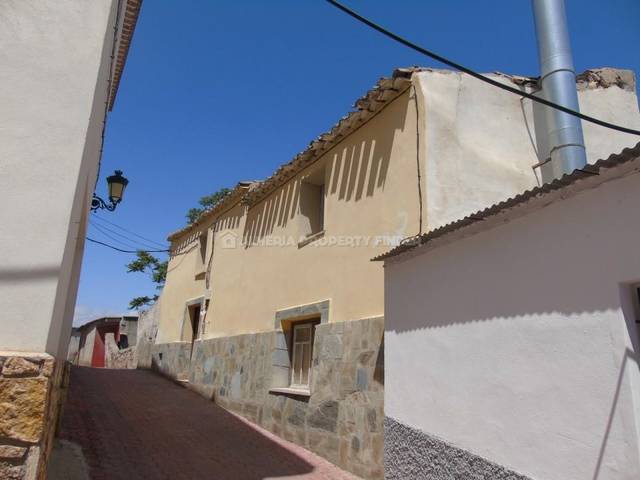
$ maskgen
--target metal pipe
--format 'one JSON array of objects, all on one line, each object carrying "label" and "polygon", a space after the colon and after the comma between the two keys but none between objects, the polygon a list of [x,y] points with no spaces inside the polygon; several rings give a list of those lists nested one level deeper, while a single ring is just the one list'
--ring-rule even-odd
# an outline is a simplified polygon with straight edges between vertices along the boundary
[{"label": "metal pipe", "polygon": [[[540,84],[544,98],[579,112],[579,107],[576,86],[576,76],[572,56],[568,32],[564,0],[532,0],[541,73]],[[547,182],[584,167],[587,162],[582,128],[580,119],[550,107],[544,107],[545,113],[546,133],[549,147],[548,158],[543,160],[550,160],[550,166],[542,169],[543,180]]]}]

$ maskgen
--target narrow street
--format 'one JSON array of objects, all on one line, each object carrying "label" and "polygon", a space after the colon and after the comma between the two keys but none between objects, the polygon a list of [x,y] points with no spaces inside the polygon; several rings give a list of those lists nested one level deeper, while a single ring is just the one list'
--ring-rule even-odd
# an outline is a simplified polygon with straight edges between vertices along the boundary
[{"label": "narrow street", "polygon": [[[327,479],[346,480],[355,478],[339,469],[327,461],[289,442],[285,441],[216,405],[212,402],[153,373],[141,370],[112,370],[75,367],[72,369],[68,400],[65,406],[58,444],[71,442],[81,448],[91,480],[183,479],[248,480],[287,478],[292,479]],[[69,471],[60,473],[50,471],[49,480],[54,476],[69,478]]]}]

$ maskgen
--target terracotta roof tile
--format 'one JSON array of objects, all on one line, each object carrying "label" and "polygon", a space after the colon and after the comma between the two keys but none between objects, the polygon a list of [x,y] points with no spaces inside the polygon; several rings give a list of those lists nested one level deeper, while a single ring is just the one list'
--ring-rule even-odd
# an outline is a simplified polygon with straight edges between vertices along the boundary
[{"label": "terracotta roof tile", "polygon": [[109,97],[109,111],[112,110],[128,54],[130,46],[137,22],[143,0],[124,0],[126,4],[118,48],[116,54],[111,90]]},{"label": "terracotta roof tile", "polygon": [[255,187],[261,183],[258,181],[244,181],[238,183],[226,196],[212,207],[202,212],[196,221],[172,233],[168,237],[168,241],[171,242],[187,233],[196,230],[208,220],[226,209],[241,200],[244,194],[251,191],[252,188],[257,188]]}]

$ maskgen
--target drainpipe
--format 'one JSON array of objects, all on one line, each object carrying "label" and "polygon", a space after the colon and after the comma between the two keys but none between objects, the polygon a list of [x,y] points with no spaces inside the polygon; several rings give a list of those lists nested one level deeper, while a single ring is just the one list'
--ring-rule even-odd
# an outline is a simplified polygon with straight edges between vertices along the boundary
[{"label": "drainpipe", "polygon": [[[541,93],[545,99],[579,112],[579,107],[576,86],[576,76],[572,56],[567,25],[564,0],[532,0],[541,74],[540,81]],[[543,162],[549,162],[541,168],[544,183],[584,167],[587,162],[583,134],[580,119],[550,107],[544,106],[544,113],[547,141],[549,149]]]}]

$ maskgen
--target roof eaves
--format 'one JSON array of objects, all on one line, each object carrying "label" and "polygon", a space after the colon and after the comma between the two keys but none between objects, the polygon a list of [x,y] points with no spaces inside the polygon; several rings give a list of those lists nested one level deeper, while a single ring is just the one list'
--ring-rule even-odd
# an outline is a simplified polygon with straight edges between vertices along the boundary
[{"label": "roof eaves", "polygon": [[634,160],[640,160],[640,142],[631,148],[626,148],[620,153],[611,155],[606,159],[601,159],[592,164],[587,165],[584,169],[576,170],[572,173],[538,187],[533,188],[513,197],[433,230],[425,234],[405,239],[400,245],[381,255],[374,257],[371,261],[383,261],[404,254],[417,248],[427,245],[461,230],[477,225],[515,208],[526,204],[537,199],[544,200],[555,192],[562,191],[587,179],[600,176],[607,170],[614,169]]},{"label": "roof eaves", "polygon": [[[320,135],[316,140],[312,141],[306,149],[287,163],[279,167],[273,175],[263,181],[257,181],[239,182],[232,193],[233,199],[241,201],[243,205],[253,205],[268,195],[302,170],[372,117],[391,101],[399,96],[409,88],[413,73],[434,69],[418,67],[396,68],[390,77],[384,77],[379,80],[374,87],[356,101],[353,106],[355,110],[350,112],[339,120],[330,131]],[[211,209],[204,211],[195,222],[171,233],[167,238],[171,242],[201,226],[205,220],[209,218],[231,203],[231,198],[226,198]],[[236,197],[239,188],[243,188],[241,198]]]},{"label": "roof eaves", "polygon": [[167,238],[168,242],[172,242],[185,234],[195,230],[208,220],[227,208],[240,201],[241,201],[245,193],[251,190],[255,185],[261,183],[258,181],[242,181],[237,184],[226,196],[212,207],[204,211],[196,220],[196,221],[170,234]]},{"label": "roof eaves", "polygon": [[114,61],[115,63],[113,74],[111,90],[109,95],[108,104],[109,112],[113,107],[128,54],[133,35],[135,30],[143,0],[125,0],[126,4],[118,48]]},{"label": "roof eaves", "polygon": [[114,316],[105,316],[96,318],[74,328],[76,328],[79,330],[85,329],[95,324],[101,323],[111,323],[120,322],[122,317]]},{"label": "roof eaves", "polygon": [[308,147],[297,155],[289,162],[280,166],[276,172],[246,194],[242,202],[253,206],[314,162],[330,149],[374,116],[386,105],[406,91],[411,84],[411,78],[414,73],[431,69],[417,67],[395,69],[390,77],[384,77],[379,80],[376,85],[354,103],[353,110],[343,117],[327,132],[320,135],[308,145]]}]

